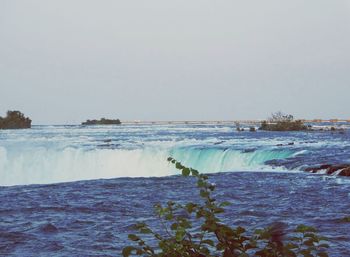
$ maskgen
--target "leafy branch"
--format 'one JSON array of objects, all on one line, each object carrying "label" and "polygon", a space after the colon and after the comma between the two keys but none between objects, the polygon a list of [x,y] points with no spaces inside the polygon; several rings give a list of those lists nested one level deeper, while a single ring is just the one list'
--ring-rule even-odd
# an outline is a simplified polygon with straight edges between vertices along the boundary
[{"label": "leafy branch", "polygon": [[[233,228],[224,224],[221,220],[219,215],[225,212],[225,207],[229,206],[230,202],[219,202],[211,195],[216,188],[214,184],[210,183],[207,175],[199,173],[196,169],[186,167],[176,160],[170,157],[167,160],[171,163],[186,177],[191,176],[197,179],[197,186],[201,200],[199,203],[189,202],[185,204],[180,204],[170,201],[164,205],[160,204],[155,205],[155,211],[161,227],[163,231],[163,235],[150,228],[146,223],[136,223],[135,228],[138,233],[128,235],[129,239],[134,242],[132,246],[128,246],[124,247],[122,253],[124,257],[135,256],[166,257],[245,257],[253,256],[268,257],[328,257],[327,250],[326,238],[318,236],[315,229],[311,227],[303,225],[299,225],[292,234],[293,236],[288,238],[286,243],[284,239],[286,234],[284,224],[277,223],[270,227],[264,229],[258,230],[251,234],[247,233],[246,229],[240,226]],[[157,243],[157,246],[152,246],[146,243],[141,237],[142,234],[147,234],[153,237]]]}]

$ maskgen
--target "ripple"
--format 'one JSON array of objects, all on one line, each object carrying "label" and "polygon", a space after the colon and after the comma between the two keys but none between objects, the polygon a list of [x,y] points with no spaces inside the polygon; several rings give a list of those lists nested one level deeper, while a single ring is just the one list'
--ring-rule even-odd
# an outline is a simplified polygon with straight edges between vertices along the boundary
[{"label": "ripple", "polygon": [[[153,205],[158,202],[177,201],[185,202],[189,199],[196,201],[200,200],[192,180],[178,176],[172,177],[156,178],[122,179],[83,181],[45,186],[22,186],[6,188],[0,188],[0,195],[6,200],[0,208],[0,254],[15,256],[33,256],[37,253],[42,253],[48,256],[101,256],[101,250],[107,256],[120,256],[121,248],[128,244],[127,236],[132,230],[132,225],[137,222],[145,222],[157,228],[159,225],[154,215]],[[324,178],[323,176],[298,173],[264,173],[244,172],[240,173],[222,173],[208,176],[217,186],[216,199],[232,202],[232,206],[227,207],[222,220],[231,225],[242,225],[252,229],[264,227],[280,221],[287,223],[290,229],[301,223],[314,226],[324,235],[330,238],[332,256],[344,257],[350,247],[350,223],[339,222],[349,213],[350,206],[348,193],[350,189],[350,183],[338,184],[334,178]]]}]

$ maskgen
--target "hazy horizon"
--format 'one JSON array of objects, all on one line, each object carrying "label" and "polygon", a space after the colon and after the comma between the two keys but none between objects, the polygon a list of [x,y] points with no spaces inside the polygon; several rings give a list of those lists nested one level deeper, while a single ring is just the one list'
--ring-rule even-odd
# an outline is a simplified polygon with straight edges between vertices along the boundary
[{"label": "hazy horizon", "polygon": [[77,124],[87,119],[116,118],[123,120],[241,120],[264,119],[273,112],[280,111],[292,114],[297,118],[313,119],[350,118],[349,108],[344,107],[350,94],[350,0],[268,1],[211,1],[207,0],[179,1],[156,0],[144,1],[83,1],[5,0],[0,2],[0,116],[4,116],[7,110],[20,110],[32,119],[34,124]]}]

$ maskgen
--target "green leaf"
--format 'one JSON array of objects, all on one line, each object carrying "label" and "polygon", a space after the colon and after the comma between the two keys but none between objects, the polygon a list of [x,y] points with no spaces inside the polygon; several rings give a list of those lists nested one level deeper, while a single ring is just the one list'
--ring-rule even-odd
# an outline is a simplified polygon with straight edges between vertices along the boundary
[{"label": "green leaf", "polygon": [[201,178],[205,180],[209,179],[208,178],[208,176],[203,174],[201,174]]},{"label": "green leaf", "polygon": [[222,208],[215,208],[214,211],[214,213],[219,214],[219,213],[223,213],[226,211]]},{"label": "green leaf", "polygon": [[220,251],[225,249],[225,245],[222,243],[220,242],[216,245],[216,249]]},{"label": "green leaf", "polygon": [[218,205],[221,207],[231,206],[230,205],[232,204],[230,202],[226,201],[223,202]]},{"label": "green leaf", "polygon": [[133,234],[129,234],[128,237],[131,241],[138,241],[140,239],[137,235]]},{"label": "green leaf", "polygon": [[172,220],[173,219],[173,215],[170,213],[169,213],[165,215],[165,219],[168,220]]},{"label": "green leaf", "polygon": [[319,255],[317,256],[322,257],[328,257],[328,254],[326,252],[322,252],[317,254]]},{"label": "green leaf", "polygon": [[212,240],[206,239],[208,240],[203,240],[202,243],[205,244],[212,246],[214,246],[214,241]]},{"label": "green leaf", "polygon": [[137,250],[137,248],[131,246],[127,246],[123,248],[122,253],[123,257],[128,257],[130,256],[132,251]]},{"label": "green leaf", "polygon": [[183,238],[185,235],[185,230],[183,228],[179,228],[176,232],[175,237],[178,242],[182,240],[183,240]]},{"label": "green leaf", "polygon": [[303,250],[299,252],[305,257],[315,257],[311,254],[310,250],[306,249]]},{"label": "green leaf", "polygon": [[314,238],[312,239],[317,239],[318,240],[317,236],[313,233],[306,233],[305,232],[304,237]]},{"label": "green leaf", "polygon": [[180,170],[184,168],[186,168],[179,162],[177,162],[175,166],[177,170],[178,169]]},{"label": "green leaf", "polygon": [[189,176],[190,174],[191,173],[189,168],[183,168],[182,171],[182,175],[185,176]]},{"label": "green leaf", "polygon": [[144,227],[148,227],[147,226],[145,223],[141,222],[142,223],[138,223],[134,225],[135,229],[140,229]]},{"label": "green leaf", "polygon": [[193,176],[198,176],[199,174],[200,173],[196,170],[191,168],[192,169],[190,169]]},{"label": "green leaf", "polygon": [[296,230],[296,232],[304,233],[307,232],[316,232],[316,229],[310,226],[303,225],[299,225]]},{"label": "green leaf", "polygon": [[239,235],[245,232],[246,232],[245,228],[238,226],[236,230],[237,234],[239,234]]},{"label": "green leaf", "polygon": [[141,230],[140,228],[140,233],[144,234],[148,234],[152,233],[152,230],[148,228],[142,228]]},{"label": "green leaf", "polygon": [[197,187],[201,188],[204,187],[205,187],[206,183],[205,181],[204,183],[204,181],[200,179],[200,180],[197,181]]},{"label": "green leaf", "polygon": [[185,207],[188,213],[192,213],[194,210],[196,206],[194,203],[190,203],[186,204],[186,207]]},{"label": "green leaf", "polygon": [[209,196],[209,192],[205,191],[206,190],[201,190],[200,192],[200,196],[204,198],[208,197]]},{"label": "green leaf", "polygon": [[320,244],[319,247],[325,248],[329,248],[329,245],[324,243],[325,244]]},{"label": "green leaf", "polygon": [[259,235],[260,235],[264,232],[263,231],[262,229],[256,229],[254,232],[254,234]]},{"label": "green leaf", "polygon": [[160,244],[158,244],[160,249],[165,249],[167,245],[165,241],[163,240],[158,243]]},{"label": "green leaf", "polygon": [[298,248],[298,245],[293,243],[287,243],[285,247],[288,249],[294,249]]},{"label": "green leaf", "polygon": [[174,223],[170,226],[171,230],[176,230],[178,228],[178,224],[176,223]]}]

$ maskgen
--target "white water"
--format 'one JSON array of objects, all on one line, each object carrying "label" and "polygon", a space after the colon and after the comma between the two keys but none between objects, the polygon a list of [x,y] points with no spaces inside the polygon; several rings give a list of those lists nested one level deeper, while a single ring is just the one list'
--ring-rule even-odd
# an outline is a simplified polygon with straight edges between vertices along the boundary
[{"label": "white water", "polygon": [[[317,151],[322,151],[321,157],[333,158],[335,152],[338,148],[342,159],[350,145],[349,141],[342,138],[331,137],[320,140],[317,134],[277,134],[260,132],[252,133],[237,133],[234,127],[223,126],[108,126],[92,127],[70,126],[41,126],[26,130],[14,130],[0,131],[0,185],[41,184],[103,178],[165,176],[179,174],[166,160],[170,155],[187,166],[195,168],[202,172],[243,171],[270,171],[275,169],[264,162],[271,160],[285,160],[293,164],[294,160],[297,165],[291,165],[294,169],[301,165],[306,165],[299,160],[307,155],[312,162]],[[282,166],[278,166],[278,170],[286,170]]]},{"label": "white water", "polygon": [[150,148],[129,150],[125,149],[99,149],[91,150],[68,148],[61,150],[44,148],[44,147],[15,152],[7,151],[4,147],[0,147],[0,167],[1,181],[0,185],[12,185],[37,183],[44,184],[49,183],[73,181],[91,179],[123,177],[139,177],[166,176],[178,173],[166,160],[168,156],[172,156],[180,160],[186,165],[200,170],[203,172],[211,172],[253,170],[268,168],[263,163],[267,160],[283,158],[291,156],[292,152],[259,151],[248,153],[243,153],[239,151],[210,149],[198,149],[184,148],[162,149]]}]

